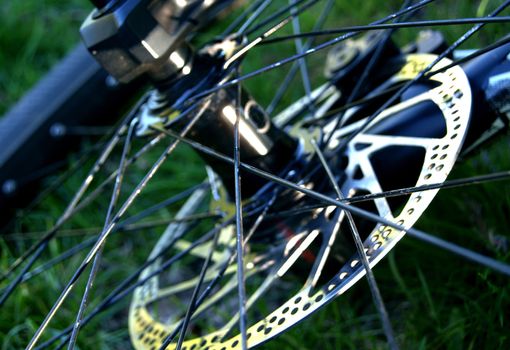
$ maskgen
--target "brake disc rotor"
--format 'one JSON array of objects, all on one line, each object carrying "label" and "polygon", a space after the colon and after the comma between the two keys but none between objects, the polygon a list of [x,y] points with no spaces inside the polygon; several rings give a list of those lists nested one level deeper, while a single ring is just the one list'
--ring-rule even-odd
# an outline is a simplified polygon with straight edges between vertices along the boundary
[{"label": "brake disc rotor", "polygon": [[[327,157],[344,159],[342,169],[335,169],[340,175],[338,184],[345,195],[351,197],[361,194],[376,194],[391,188],[392,178],[404,179],[405,186],[420,186],[444,182],[452,168],[460,150],[468,126],[471,104],[471,92],[467,78],[460,67],[453,67],[430,77],[434,87],[415,94],[388,108],[352,139],[345,152],[336,155],[335,151],[342,138],[353,133],[367,119],[361,118],[336,130],[333,122],[323,129],[332,135]],[[247,247],[245,259],[249,327],[247,331],[247,343],[250,348],[264,342],[289,328],[346,291],[366,274],[357,253],[349,254],[343,261],[334,259],[332,251],[338,247],[345,219],[344,213],[330,206],[296,218],[273,221],[261,227]],[[220,273],[224,282],[216,284],[196,311],[182,350],[211,349],[235,349],[241,347],[241,336],[238,330],[236,265],[232,255],[235,248],[235,225],[225,225],[214,243],[212,236],[194,247],[193,241],[185,235],[189,227],[183,223],[170,225],[150,255],[149,263],[139,278],[145,282],[135,290],[129,316],[129,327],[133,345],[138,349],[159,349],[166,337],[179,327],[198,277],[201,265],[212,248],[211,266],[205,276],[204,285],[211,284]],[[439,190],[430,190],[412,193],[396,204],[384,197],[371,201],[370,211],[408,229],[416,222]],[[385,225],[364,223],[364,246],[369,262],[372,267],[390,251],[406,233]],[[436,55],[408,55],[405,64],[388,84],[409,80],[435,60]],[[440,133],[431,136],[420,127],[409,129],[395,127],[394,119],[407,126],[409,110],[415,124],[428,118],[417,116],[417,111],[431,110],[440,121]],[[169,272],[155,274],[162,265],[162,259],[154,259],[173,242],[174,254],[187,252],[187,259]],[[194,212],[207,201],[208,192],[201,188],[188,201],[176,217],[183,217]],[[278,198],[290,209],[307,203],[304,197],[284,191]],[[408,172],[400,157],[395,161],[390,161],[392,154],[401,154],[411,153],[415,170]],[[436,69],[447,66],[451,61],[444,59],[436,65]],[[391,170],[389,178],[380,169]]]}]

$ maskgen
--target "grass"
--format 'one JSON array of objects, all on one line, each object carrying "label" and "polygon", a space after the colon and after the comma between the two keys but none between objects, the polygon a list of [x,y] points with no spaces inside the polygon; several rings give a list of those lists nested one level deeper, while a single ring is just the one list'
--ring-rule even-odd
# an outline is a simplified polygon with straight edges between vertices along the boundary
[{"label": "grass", "polygon": [[77,31],[81,22],[91,8],[82,0],[61,1],[55,0],[49,0],[22,2],[8,0],[0,3],[0,15],[2,22],[0,29],[0,44],[2,48],[0,56],[0,114],[4,113],[6,108],[20,98],[26,89],[33,85],[69,48],[77,42]]},{"label": "grass", "polygon": [[[510,292],[508,279],[496,273],[409,238],[403,240],[375,270],[399,343],[403,349],[507,349],[510,344],[509,326]],[[77,41],[77,28],[90,8],[85,1],[32,0],[23,2],[9,1],[0,4],[0,49],[0,114],[15,101],[60,57]],[[419,223],[419,228],[508,262],[508,228],[510,224],[510,187],[505,181],[482,186],[442,191]],[[382,349],[386,347],[380,323],[365,282],[361,281],[353,289],[305,322],[266,345],[264,349]],[[82,257],[76,257],[71,261],[22,286],[0,313],[0,342],[2,349],[21,348],[34,332],[64,283],[68,280]],[[107,247],[103,267],[91,304],[97,303],[111,281],[118,281],[143,262],[161,232],[157,228],[114,236]],[[139,208],[147,207],[154,201],[202,180],[205,175],[200,167],[191,165],[200,162],[184,147],[175,154],[138,202]],[[127,300],[110,314],[116,315],[111,321],[108,317],[100,318],[83,329],[78,345],[82,348],[113,349],[129,347],[126,322]],[[48,230],[86,173],[88,167],[83,167],[29,216],[25,215],[16,230],[41,231]],[[458,165],[452,177],[462,177],[510,168],[508,140],[504,139]],[[365,23],[399,7],[399,1],[363,1],[363,7],[353,9],[352,2],[338,1],[329,26]],[[438,3],[436,10],[441,18],[486,13],[497,2],[484,0],[479,2]],[[282,79],[282,73],[275,72],[254,79],[246,85],[259,102],[268,103],[275,85]],[[66,229],[96,227],[101,225],[107,201],[97,201],[94,206],[77,215]],[[292,42],[273,49],[257,49],[243,69],[247,72],[285,56],[292,48]],[[0,239],[0,265],[2,270],[30,243],[30,239]],[[54,334],[72,321],[79,301],[78,295],[72,295],[63,312],[51,326],[49,334]],[[54,256],[82,240],[83,236],[64,235],[51,244],[46,257]],[[501,25],[477,35],[473,45],[483,45],[506,33],[509,27]],[[128,187],[136,184],[152,160],[148,159],[138,164],[139,169],[127,178]],[[316,76],[322,71],[321,59],[311,58],[309,62]],[[447,36],[453,39],[469,27],[463,26],[458,28],[448,28]],[[157,212],[157,219],[168,219],[178,206]],[[282,104],[286,105],[302,95],[301,89],[295,89]],[[403,42],[416,34],[413,30],[399,32],[398,40]],[[303,27],[309,26],[315,14],[311,13],[303,18]],[[185,163],[187,172],[181,172]]]}]

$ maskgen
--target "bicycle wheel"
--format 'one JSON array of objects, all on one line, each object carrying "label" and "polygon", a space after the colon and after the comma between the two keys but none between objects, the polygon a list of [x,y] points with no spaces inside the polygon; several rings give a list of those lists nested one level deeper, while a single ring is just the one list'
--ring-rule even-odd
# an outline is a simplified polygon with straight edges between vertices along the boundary
[{"label": "bicycle wheel", "polygon": [[[280,175],[286,181],[277,186],[270,186],[244,203],[246,227],[258,226],[245,257],[248,312],[245,316],[251,326],[246,330],[238,329],[236,299],[235,264],[224,265],[232,259],[235,235],[228,219],[222,223],[222,230],[212,228],[208,235],[205,223],[193,223],[201,215],[209,219],[217,213],[211,210],[194,212],[199,208],[209,208],[211,204],[198,201],[188,203],[177,217],[179,224],[173,224],[164,237],[186,235],[190,240],[176,239],[173,253],[157,257],[172,259],[188,252],[178,264],[177,271],[160,277],[146,278],[159,267],[155,259],[166,244],[164,240],[158,243],[141,275],[145,283],[137,289],[130,313],[133,341],[137,347],[156,348],[177,328],[188,307],[184,305],[176,317],[175,310],[184,300],[189,301],[200,289],[195,282],[200,279],[198,273],[205,260],[214,264],[203,276],[206,284],[214,282],[216,276],[224,276],[209,292],[196,317],[183,348],[233,348],[241,346],[244,331],[248,346],[256,345],[285,330],[352,286],[365,273],[347,234],[340,237],[339,230],[348,232],[348,216],[329,207],[342,203],[335,199],[341,197],[330,183],[326,169],[316,170],[321,161],[313,153],[313,146],[308,140],[300,159],[304,164],[296,164],[289,174]],[[398,169],[399,163],[405,160],[410,173],[397,183],[399,187],[418,186],[443,182],[462,145],[461,141],[467,129],[471,96],[465,74],[457,67],[447,71],[442,80],[416,87],[417,91],[390,106],[386,106],[383,113],[349,141],[349,153],[334,154],[338,146],[333,143],[323,151],[329,161],[344,178],[339,180],[340,191],[349,197],[369,193],[374,194],[395,186],[391,181],[400,171],[386,173],[387,168]],[[430,98],[441,112],[430,113],[445,123],[440,140],[436,135],[412,135],[426,145],[418,152],[402,139],[417,131],[407,131],[400,125],[393,131],[389,116],[409,111],[411,117],[419,114],[411,100],[421,91],[434,91]],[[432,191],[419,191],[400,201],[378,199],[360,208],[379,214],[390,215],[392,221],[411,226],[425,208],[426,204],[413,205],[418,200],[425,204],[434,196]],[[398,231],[389,229],[390,223],[375,226],[366,220],[356,220],[372,261],[377,262],[403,236]],[[434,62],[433,56],[407,56],[408,61],[393,64],[391,87],[413,79],[413,67]],[[366,113],[367,109],[350,110],[351,115],[343,128],[320,125],[316,130],[340,144],[345,137],[352,134],[352,128],[366,122],[359,113]],[[336,96],[319,102],[309,108],[327,113],[341,107]],[[292,183],[300,181],[308,186],[306,195],[318,200],[326,200],[315,193],[320,190],[330,201],[321,204],[300,195],[301,187],[291,187]],[[212,200],[215,209],[227,216],[234,211],[231,205]],[[395,164],[387,164],[387,154],[377,152],[385,147],[389,153],[400,152]],[[312,210],[312,214],[277,218],[292,209],[297,211]],[[324,264],[317,256],[325,256],[328,249],[336,260]],[[459,109],[450,109],[451,100],[443,97],[445,92],[454,97]],[[283,116],[294,116],[292,112],[306,109],[301,102],[301,107],[284,110]],[[383,146],[373,146],[385,136],[392,136],[392,141],[384,141]],[[258,294],[269,285],[274,288],[272,294]],[[308,129],[303,137],[307,140],[317,132]],[[205,196],[203,185],[192,197]],[[367,110],[380,108],[385,103],[379,101]],[[157,197],[156,190],[147,195],[152,201]],[[184,232],[183,220],[193,222]],[[335,247],[329,247],[327,237],[336,241]],[[121,170],[126,159],[124,152],[120,158]],[[370,172],[366,165],[368,159],[375,171]],[[214,189],[217,180],[213,177],[209,182]],[[164,283],[169,286],[166,290],[157,287]],[[270,217],[257,223],[261,215]],[[164,327],[156,319],[167,321]],[[202,246],[216,247],[204,251]],[[384,182],[373,179],[388,177]],[[447,65],[449,61],[443,60],[441,65]],[[404,145],[405,151],[396,150]],[[140,247],[149,246],[140,242]],[[370,82],[377,82],[375,76]],[[379,169],[384,169],[382,177]]]}]

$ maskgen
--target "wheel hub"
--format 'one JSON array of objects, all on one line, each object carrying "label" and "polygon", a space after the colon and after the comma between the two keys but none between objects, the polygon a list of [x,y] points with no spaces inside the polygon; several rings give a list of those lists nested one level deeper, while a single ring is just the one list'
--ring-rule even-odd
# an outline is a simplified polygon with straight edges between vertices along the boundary
[{"label": "wheel hub", "polygon": [[[365,119],[354,117],[356,111],[351,111],[352,118],[336,131],[332,129],[333,121],[323,131],[333,134],[326,153],[330,160],[340,157],[347,159],[342,169],[337,169],[339,185],[346,196],[354,199],[361,194],[377,194],[385,190],[391,190],[392,181],[380,181],[382,168],[390,172],[389,178],[408,178],[405,182],[417,187],[443,182],[450,171],[460,150],[469,120],[471,101],[471,91],[466,77],[461,68],[454,67],[431,77],[435,87],[409,97],[387,109],[354,137],[343,154],[338,154],[337,148],[342,139],[352,133]],[[345,256],[342,246],[348,245],[349,232],[344,232],[345,214],[332,207],[312,210],[295,218],[269,219],[260,236],[248,246],[245,260],[248,294],[248,306],[258,310],[251,319],[247,334],[248,347],[256,346],[284,331],[345,292],[365,275],[365,271],[356,252]],[[223,276],[226,282],[219,284],[197,310],[196,325],[189,328],[193,334],[188,337],[181,349],[227,349],[240,348],[240,335],[236,329],[238,318],[237,312],[221,316],[221,312],[229,309],[227,299],[236,300],[235,264],[231,261]],[[185,278],[173,285],[173,293],[160,284],[160,277],[154,276],[136,290],[130,313],[130,332],[136,349],[158,349],[166,337],[178,326],[180,317],[174,317],[171,325],[164,323],[149,311],[148,305],[163,295],[168,298],[177,296],[172,305],[187,301],[178,298],[177,287],[192,289],[194,279]],[[370,201],[371,205],[363,207],[403,227],[410,228],[422,214],[438,191],[432,190],[411,193],[398,202],[392,202],[383,197]],[[370,265],[375,266],[406,233],[386,225],[356,221],[363,230],[364,246]],[[427,116],[416,114],[425,103],[442,122],[441,132],[433,136],[402,128],[402,134],[394,133],[393,123],[406,122],[406,110],[419,119]],[[228,224],[221,232],[220,244],[213,254],[215,260],[205,283],[211,282],[221,269],[221,265],[231,259],[235,245],[234,227]],[[436,58],[432,55],[408,55],[403,67],[387,84],[393,84],[411,79]],[[283,190],[276,197],[285,203],[279,206],[294,209],[306,206],[312,202],[294,192]],[[178,240],[186,228],[175,224],[169,227],[152,253],[153,258],[169,241]],[[410,158],[398,158],[401,165],[382,162],[378,158],[383,150],[397,151],[403,147]],[[207,195],[205,190],[200,190],[186,204],[178,215],[185,215],[196,210]],[[416,162],[416,154],[421,154],[417,170],[406,172],[405,161]],[[161,261],[156,261],[145,270],[141,278],[145,278],[160,267]],[[225,323],[207,330],[208,319],[213,315]],[[325,177],[322,184],[309,182],[310,188],[324,190],[327,182]],[[440,68],[450,63],[446,58],[435,67]],[[191,255],[204,259],[198,248]],[[181,250],[190,245],[181,242]],[[303,157],[313,158],[313,154],[309,153]],[[261,306],[260,300],[266,300],[265,306]],[[263,239],[269,231],[267,243]],[[335,192],[327,190],[333,198]]]}]

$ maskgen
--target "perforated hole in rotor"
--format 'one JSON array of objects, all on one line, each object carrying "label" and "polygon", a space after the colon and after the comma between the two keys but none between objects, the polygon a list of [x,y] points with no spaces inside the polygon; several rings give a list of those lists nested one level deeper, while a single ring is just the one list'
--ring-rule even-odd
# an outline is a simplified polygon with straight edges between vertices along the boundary
[{"label": "perforated hole in rotor", "polygon": [[386,239],[391,234],[392,230],[388,228],[386,228],[382,233],[382,237]]}]

